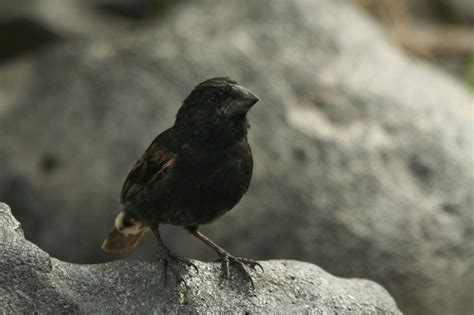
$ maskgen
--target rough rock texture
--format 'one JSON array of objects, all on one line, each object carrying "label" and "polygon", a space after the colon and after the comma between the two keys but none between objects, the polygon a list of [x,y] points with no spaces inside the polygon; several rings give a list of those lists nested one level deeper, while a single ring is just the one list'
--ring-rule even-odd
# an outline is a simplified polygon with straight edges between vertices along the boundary
[{"label": "rough rock texture", "polygon": [[[100,253],[99,245],[107,233],[118,210],[118,196],[122,182],[136,159],[157,133],[170,126],[180,102],[197,82],[214,75],[230,75],[254,91],[263,99],[251,114],[250,140],[255,158],[254,178],[248,194],[236,208],[218,222],[204,229],[214,239],[235,254],[263,259],[288,258],[314,262],[336,275],[366,277],[378,281],[392,293],[403,311],[409,314],[467,314],[474,307],[471,294],[474,290],[473,194],[474,175],[473,96],[456,81],[424,64],[407,58],[385,41],[383,36],[365,16],[342,1],[324,0],[276,0],[191,1],[178,7],[160,22],[141,34],[123,35],[115,40],[80,43],[53,50],[0,71],[0,197],[12,204],[30,238],[58,258],[76,262],[96,262],[111,258]],[[167,235],[179,251],[193,257],[208,257],[209,250],[176,229],[169,229]],[[152,257],[153,241],[147,239],[134,255]],[[11,81],[1,77],[11,73]]]},{"label": "rough rock texture", "polygon": [[320,314],[401,314],[392,298],[381,286],[370,281],[359,279],[343,279],[334,277],[315,265],[293,261],[272,261],[262,262],[266,272],[255,276],[256,287],[254,291],[238,278],[233,279],[227,286],[218,281],[219,268],[216,264],[195,262],[200,270],[199,276],[192,270],[182,270],[188,289],[183,284],[177,287],[175,281],[167,279],[167,286],[163,286],[162,266],[159,262],[123,261],[94,265],[80,265],[63,262],[50,256],[35,245],[25,239],[19,223],[12,215],[9,206],[0,202],[0,245],[2,249],[0,253],[0,312],[9,314],[18,313],[54,314],[61,313],[86,313],[129,314],[217,312],[285,313],[308,312]]}]

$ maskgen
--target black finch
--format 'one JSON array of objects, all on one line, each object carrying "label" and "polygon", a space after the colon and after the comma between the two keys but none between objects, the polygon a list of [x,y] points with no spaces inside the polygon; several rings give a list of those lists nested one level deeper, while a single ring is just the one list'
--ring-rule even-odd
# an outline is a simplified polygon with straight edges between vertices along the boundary
[{"label": "black finch", "polygon": [[235,257],[214,243],[198,230],[199,225],[211,223],[233,208],[247,191],[252,176],[253,162],[251,150],[247,140],[248,121],[246,114],[259,99],[249,90],[237,84],[237,82],[225,77],[207,79],[196,86],[184,101],[177,114],[174,126],[157,136],[132,169],[125,181],[121,194],[122,212],[116,217],[114,228],[101,247],[106,251],[123,252],[129,251],[136,247],[145,231],[151,230],[156,238],[159,246],[158,256],[163,260],[165,268],[169,267],[181,281],[182,279],[175,271],[173,264],[180,263],[196,268],[190,260],[172,254],[164,244],[159,233],[159,224],[170,224],[183,227],[194,236],[209,246],[219,255],[225,281],[229,278],[230,266],[233,265],[246,275],[253,287],[253,281],[243,265],[253,268],[261,266],[256,262],[245,258]]}]

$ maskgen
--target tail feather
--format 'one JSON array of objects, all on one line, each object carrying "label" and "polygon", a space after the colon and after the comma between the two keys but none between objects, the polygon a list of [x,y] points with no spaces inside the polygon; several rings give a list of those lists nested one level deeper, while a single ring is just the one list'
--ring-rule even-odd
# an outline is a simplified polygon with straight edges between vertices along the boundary
[{"label": "tail feather", "polygon": [[141,239],[144,232],[148,229],[140,221],[133,218],[123,212],[120,212],[115,219],[114,228],[109,235],[107,239],[103,242],[102,247],[103,251],[118,252],[126,252],[130,251],[135,248]]},{"label": "tail feather", "polygon": [[104,241],[102,245],[102,249],[107,252],[127,252],[133,250],[137,245],[141,239],[143,235],[144,231],[142,231],[136,234],[126,234],[122,233],[115,228],[114,228],[109,235]]}]

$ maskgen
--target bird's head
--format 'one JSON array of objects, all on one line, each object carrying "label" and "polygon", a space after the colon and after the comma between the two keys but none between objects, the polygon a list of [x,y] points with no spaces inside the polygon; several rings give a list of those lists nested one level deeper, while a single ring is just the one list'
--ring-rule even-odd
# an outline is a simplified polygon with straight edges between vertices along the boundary
[{"label": "bird's head", "polygon": [[203,142],[213,142],[217,145],[222,145],[239,139],[246,136],[248,125],[246,114],[259,99],[256,95],[246,88],[237,84],[237,82],[226,77],[219,77],[209,79],[197,85],[190,94],[184,101],[177,115],[175,126]]}]

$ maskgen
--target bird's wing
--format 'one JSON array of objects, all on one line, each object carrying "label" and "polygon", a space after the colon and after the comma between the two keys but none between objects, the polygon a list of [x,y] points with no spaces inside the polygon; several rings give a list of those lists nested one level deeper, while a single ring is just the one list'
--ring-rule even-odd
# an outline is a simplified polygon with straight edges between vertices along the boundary
[{"label": "bird's wing", "polygon": [[136,163],[127,177],[124,183],[121,194],[121,199],[122,203],[136,199],[147,192],[150,187],[163,179],[164,177],[174,165],[176,160],[176,154],[167,149],[161,142],[159,137],[152,142],[152,143],[142,156]]}]

